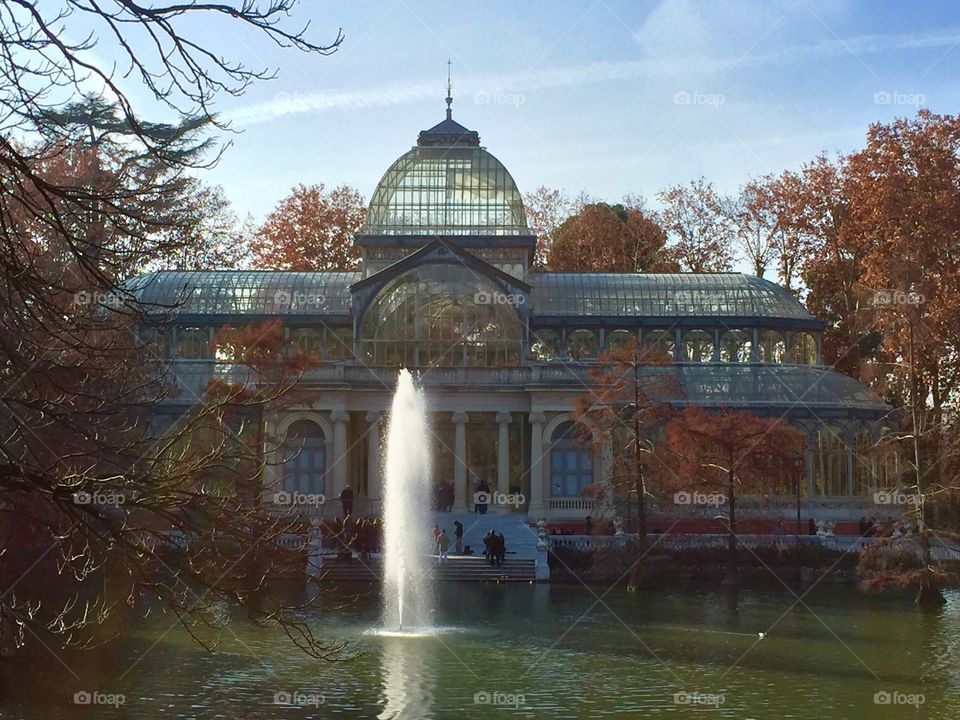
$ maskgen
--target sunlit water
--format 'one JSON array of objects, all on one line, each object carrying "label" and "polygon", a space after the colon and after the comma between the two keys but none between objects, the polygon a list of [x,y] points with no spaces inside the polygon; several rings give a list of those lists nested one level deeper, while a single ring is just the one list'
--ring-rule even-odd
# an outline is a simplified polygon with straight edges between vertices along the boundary
[{"label": "sunlit water", "polygon": [[384,630],[392,631],[429,626],[432,621],[432,596],[429,576],[428,555],[431,550],[428,517],[430,494],[431,458],[427,410],[423,391],[416,387],[410,372],[404,369],[400,371],[390,412],[384,466]]},{"label": "sunlit water", "polygon": [[[230,720],[290,718],[400,718],[445,720],[449,718],[736,718],[822,720],[954,719],[960,716],[960,594],[950,594],[948,605],[933,616],[918,612],[907,598],[867,598],[847,588],[817,587],[799,603],[787,590],[744,590],[734,597],[713,589],[665,590],[634,594],[598,587],[474,584],[445,584],[436,588],[437,624],[444,632],[393,637],[376,634],[385,607],[377,592],[343,609],[332,600],[303,616],[321,638],[349,640],[358,657],[342,664],[313,660],[296,649],[283,635],[238,621],[225,633],[223,647],[213,656],[203,652],[168,618],[156,618],[137,628],[109,670],[73,667],[82,680],[52,681],[59,664],[51,657],[50,675],[23,679],[44,689],[32,706],[15,708],[0,698],[0,718],[59,720],[66,718],[222,718]],[[126,695],[122,712],[69,705],[71,694],[82,687]],[[924,694],[920,708],[874,704],[876,693]],[[717,710],[676,703],[677,692],[724,696]],[[318,704],[293,707],[274,704],[278,692],[282,699],[314,698]]]}]

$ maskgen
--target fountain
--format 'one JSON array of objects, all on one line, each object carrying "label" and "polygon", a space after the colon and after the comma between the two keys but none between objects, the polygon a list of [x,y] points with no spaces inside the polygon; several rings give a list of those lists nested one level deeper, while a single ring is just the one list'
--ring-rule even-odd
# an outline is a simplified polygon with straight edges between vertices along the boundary
[{"label": "fountain", "polygon": [[403,368],[399,374],[389,418],[384,469],[385,484],[384,501],[384,627],[387,632],[415,633],[428,627],[432,620],[432,595],[429,575],[430,533],[428,517],[431,469],[430,434],[424,392],[416,387],[409,371]]}]

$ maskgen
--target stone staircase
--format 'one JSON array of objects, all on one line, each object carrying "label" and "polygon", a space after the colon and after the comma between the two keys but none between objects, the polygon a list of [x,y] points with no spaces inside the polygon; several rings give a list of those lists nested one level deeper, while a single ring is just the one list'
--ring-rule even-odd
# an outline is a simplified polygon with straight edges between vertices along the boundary
[{"label": "stone staircase", "polygon": [[435,524],[446,530],[451,541],[450,548],[454,550],[454,522],[458,520],[464,525],[463,547],[471,546],[474,555],[483,556],[483,538],[491,529],[504,535],[508,559],[512,558],[534,560],[538,557],[536,547],[537,542],[536,529],[527,525],[527,516],[522,514],[500,515],[489,513],[483,515],[470,513],[446,513],[434,512],[428,520],[430,529]]},{"label": "stone staircase", "polygon": [[[430,578],[442,581],[477,582],[529,582],[535,580],[535,561],[530,559],[507,558],[501,567],[491,567],[483,557],[450,556],[448,563],[442,566],[435,564],[435,559],[430,569]],[[382,557],[373,556],[366,560],[338,561],[332,557],[324,563],[322,570],[322,578],[324,582],[358,582],[379,583],[382,577]]]},{"label": "stone staircase", "polygon": [[[507,515],[455,513],[443,513],[435,512],[428,519],[428,529],[436,524],[445,529],[450,537],[450,561],[444,565],[432,564],[431,574],[434,579],[446,581],[534,581],[536,576],[537,540],[535,529],[528,526],[526,515]],[[348,561],[338,561],[333,554],[324,557],[323,577],[326,582],[379,582],[382,575],[382,557],[375,555],[362,562],[358,557]],[[491,529],[504,535],[507,554],[502,567],[491,567],[483,556],[483,538]],[[473,555],[455,555],[454,524],[457,519],[464,525],[463,549],[471,548]]]}]

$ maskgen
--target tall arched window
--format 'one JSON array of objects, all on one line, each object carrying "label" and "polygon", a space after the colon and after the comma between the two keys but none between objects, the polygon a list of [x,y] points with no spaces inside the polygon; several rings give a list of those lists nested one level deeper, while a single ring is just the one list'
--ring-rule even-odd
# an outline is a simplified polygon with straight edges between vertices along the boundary
[{"label": "tall arched window", "polygon": [[847,469],[847,450],[844,435],[841,428],[834,426],[821,426],[817,434],[817,443],[815,459],[815,486],[816,494],[827,496],[843,496],[847,495],[846,473]]},{"label": "tall arched window", "polygon": [[558,357],[558,352],[560,348],[560,339],[559,334],[552,330],[546,329],[535,332],[532,337],[530,352],[531,359],[542,362],[554,360]]},{"label": "tall arched window", "polygon": [[313,328],[299,328],[291,331],[289,338],[290,345],[294,351],[306,356],[317,359],[322,358],[322,332]]},{"label": "tall arched window", "polygon": [[785,358],[786,344],[782,333],[772,330],[765,330],[760,333],[759,341],[760,343],[760,361],[764,363],[783,363]]},{"label": "tall arched window", "polygon": [[675,342],[673,332],[664,330],[652,330],[648,331],[644,331],[642,337],[642,345],[644,349],[656,354],[663,355],[672,360],[674,356]]},{"label": "tall arched window", "polygon": [[797,332],[792,334],[791,351],[791,361],[795,364],[803,364],[812,365],[816,363],[816,341],[814,337],[811,333],[803,332]]},{"label": "tall arched window", "polygon": [[395,278],[374,299],[365,313],[360,330],[360,350],[371,364],[388,367],[461,366],[515,366],[519,364],[522,334],[516,307],[526,299],[506,294],[485,278],[465,270],[462,265],[436,263],[421,266]]},{"label": "tall arched window", "polygon": [[589,453],[578,441],[576,424],[568,421],[559,425],[553,432],[550,453],[551,497],[580,497],[584,489],[593,482],[593,465]]},{"label": "tall arched window", "polygon": [[326,333],[326,360],[339,360],[351,358],[353,355],[353,331],[349,328],[327,328]]},{"label": "tall arched window", "polygon": [[596,358],[598,354],[598,340],[596,335],[593,331],[584,329],[577,329],[567,335],[567,355],[569,359],[576,360],[587,360]]},{"label": "tall arched window", "polygon": [[742,330],[731,330],[726,332],[721,336],[720,347],[720,359],[724,362],[730,362],[749,363],[752,359],[752,343],[751,334]]},{"label": "tall arched window", "polygon": [[177,357],[185,359],[203,359],[209,357],[209,350],[210,338],[207,328],[187,327],[179,329],[177,336],[178,343],[177,348]]},{"label": "tall arched window", "polygon": [[614,330],[606,334],[605,341],[605,350],[614,350],[624,345],[633,337],[635,337],[634,333],[628,330]]},{"label": "tall arched window", "polygon": [[284,491],[308,494],[322,494],[325,490],[326,456],[326,444],[323,430],[317,423],[307,420],[300,420],[293,423],[288,427],[281,449],[283,461],[282,467]]},{"label": "tall arched window", "polygon": [[853,471],[854,486],[853,487],[854,495],[868,495],[878,490],[878,466],[879,454],[872,441],[868,427],[860,427],[855,436]]},{"label": "tall arched window", "polygon": [[155,327],[144,327],[140,332],[140,337],[145,355],[148,361],[165,361],[169,359],[170,351],[170,339],[168,333]]},{"label": "tall arched window", "polygon": [[688,362],[710,362],[713,360],[714,344],[712,333],[701,330],[692,330],[683,334],[682,342],[683,344],[683,359]]}]

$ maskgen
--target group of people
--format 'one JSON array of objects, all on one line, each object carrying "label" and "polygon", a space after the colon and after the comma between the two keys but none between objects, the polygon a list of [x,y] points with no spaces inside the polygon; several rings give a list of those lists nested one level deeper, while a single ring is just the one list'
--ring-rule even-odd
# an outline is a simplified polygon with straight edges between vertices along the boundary
[{"label": "group of people", "polygon": [[[445,528],[441,528],[435,523],[432,533],[432,538],[439,565],[447,565],[449,560],[450,540]],[[459,555],[462,551],[462,540],[464,532],[463,524],[458,520],[454,522],[455,553]]]},{"label": "group of people", "polygon": [[351,560],[354,552],[359,553],[361,560],[367,560],[372,553],[378,552],[381,546],[383,527],[381,517],[367,517],[357,518],[351,515],[341,518],[337,518],[330,522],[322,524],[323,546],[335,548],[339,560]]},{"label": "group of people", "polygon": [[506,551],[505,540],[503,534],[490,530],[484,538],[484,555],[490,566],[501,566],[505,558]]}]

